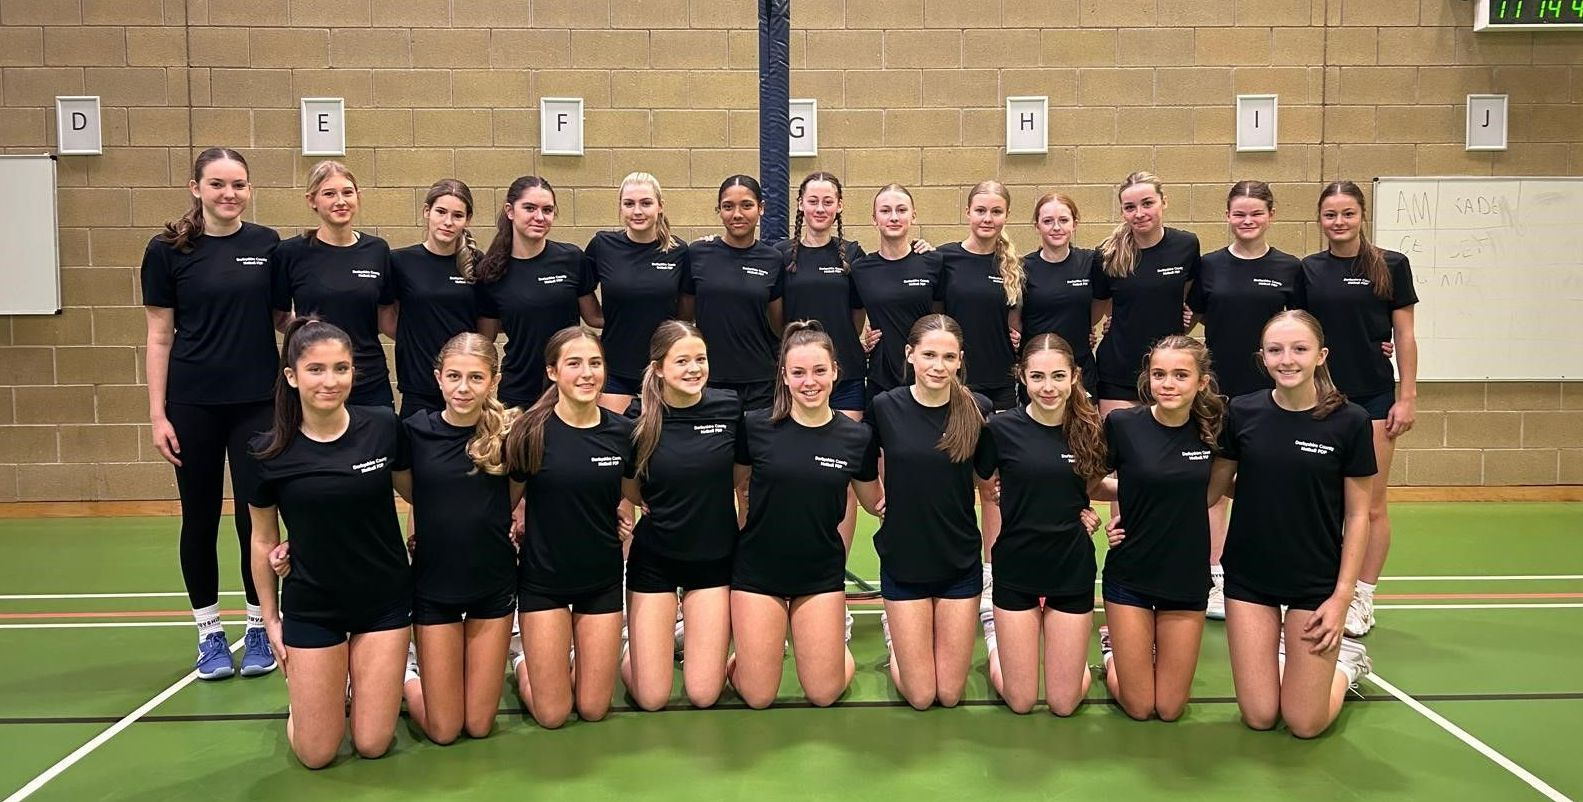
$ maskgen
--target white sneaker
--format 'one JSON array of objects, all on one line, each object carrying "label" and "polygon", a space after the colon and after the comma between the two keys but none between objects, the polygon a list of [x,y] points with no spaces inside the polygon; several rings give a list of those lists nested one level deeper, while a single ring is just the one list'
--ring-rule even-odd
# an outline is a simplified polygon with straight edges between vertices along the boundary
[{"label": "white sneaker", "polygon": [[981,620],[993,614],[993,576],[991,563],[982,563],[982,588],[980,602],[980,616]]},{"label": "white sneaker", "polygon": [[851,639],[854,618],[849,609],[844,609],[844,643],[849,644]]},{"label": "white sneaker", "polygon": [[886,612],[881,611],[880,619],[882,627],[882,633],[886,652],[885,663],[880,667],[888,668],[893,658],[893,652],[891,632],[888,623],[888,616]]},{"label": "white sneaker", "polygon": [[514,625],[514,631],[510,639],[508,649],[508,663],[510,671],[514,675],[518,667],[524,660],[524,651],[522,637],[520,633]]},{"label": "white sneaker", "polygon": [[1372,596],[1365,596],[1355,591],[1353,598],[1348,608],[1344,626],[1344,632],[1347,637],[1360,638],[1368,634],[1375,624],[1374,608]]},{"label": "white sneaker", "polygon": [[1212,620],[1225,620],[1226,612],[1224,590],[1224,574],[1211,574],[1212,584],[1209,592],[1205,618]]},{"label": "white sneaker", "polygon": [[981,622],[987,653],[992,653],[998,651],[998,646],[995,623],[992,610],[987,617],[981,616]]},{"label": "white sneaker", "polygon": [[678,604],[673,633],[674,639],[674,655],[679,659],[683,656],[685,640],[685,630],[682,607]]},{"label": "white sneaker", "polygon": [[415,643],[409,641],[403,684],[408,683],[419,679],[419,672],[418,661],[416,652]]},{"label": "white sneaker", "polygon": [[1344,637],[1341,641],[1337,667],[1347,678],[1350,686],[1355,688],[1360,678],[1372,672],[1372,662],[1363,643],[1353,639]]},{"label": "white sneaker", "polygon": [[1113,654],[1111,639],[1108,625],[1099,627],[1099,641],[1102,658],[1102,662],[1107,665],[1111,661]]}]

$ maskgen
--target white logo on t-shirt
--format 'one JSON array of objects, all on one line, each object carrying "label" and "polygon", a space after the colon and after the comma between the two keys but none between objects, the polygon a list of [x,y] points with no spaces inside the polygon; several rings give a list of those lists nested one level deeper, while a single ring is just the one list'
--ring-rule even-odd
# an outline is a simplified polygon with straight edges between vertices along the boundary
[{"label": "white logo on t-shirt", "polygon": [[1302,440],[1295,440],[1294,442],[1302,452],[1316,454],[1327,455],[1335,451],[1335,446]]},{"label": "white logo on t-shirt", "polygon": [[765,270],[750,266],[744,265],[740,268],[746,274],[758,277],[765,277],[769,275],[769,272]]},{"label": "white logo on t-shirt", "polygon": [[1185,270],[1185,266],[1171,266],[1161,268],[1157,271],[1159,276],[1172,276],[1180,274]]},{"label": "white logo on t-shirt", "polygon": [[1202,461],[1209,460],[1212,456],[1212,452],[1208,449],[1197,451],[1182,451],[1180,455],[1190,461]]},{"label": "white logo on t-shirt", "polygon": [[1077,278],[1075,279],[1069,279],[1066,283],[1072,287],[1088,287],[1091,281],[1087,278]]},{"label": "white logo on t-shirt", "polygon": [[692,427],[695,433],[701,435],[709,435],[724,434],[728,429],[728,425],[721,423],[713,424],[696,424]]},{"label": "white logo on t-shirt", "polygon": [[455,274],[447,276],[451,283],[459,285],[464,285],[469,283],[465,277]]},{"label": "white logo on t-shirt", "polygon": [[910,278],[903,280],[902,285],[912,287],[928,287],[932,286],[932,282],[925,278]]},{"label": "white logo on t-shirt", "polygon": [[370,460],[352,465],[352,469],[362,474],[373,472],[384,468],[388,461],[386,457],[378,457]]},{"label": "white logo on t-shirt", "polygon": [[676,264],[673,262],[657,262],[651,262],[651,267],[656,270],[665,271],[675,270]]},{"label": "white logo on t-shirt", "polygon": [[622,457],[618,456],[593,456],[589,458],[593,464],[602,467],[619,467],[622,463]]},{"label": "white logo on t-shirt", "polygon": [[838,266],[823,265],[818,268],[819,272],[826,274],[842,274],[842,269]]},{"label": "white logo on t-shirt", "polygon": [[234,258],[236,262],[244,266],[253,267],[264,266],[268,264],[268,258],[260,256],[238,256]]},{"label": "white logo on t-shirt", "polygon": [[351,274],[359,278],[372,279],[380,279],[382,275],[381,271],[370,269],[352,269]]},{"label": "white logo on t-shirt", "polygon": [[1256,286],[1276,288],[1279,289],[1285,286],[1283,283],[1277,280],[1265,278],[1254,278],[1253,282]]},{"label": "white logo on t-shirt", "polygon": [[1062,453],[1061,457],[1066,463],[1071,464],[1075,464],[1075,458],[1073,454],[1067,453]]},{"label": "white logo on t-shirt", "polygon": [[537,277],[541,284],[550,285],[565,283],[571,280],[569,276],[562,274],[555,274]]},{"label": "white logo on t-shirt", "polygon": [[1370,280],[1366,278],[1356,277],[1343,277],[1343,283],[1350,286],[1371,286],[1372,284]]},{"label": "white logo on t-shirt", "polygon": [[837,469],[845,469],[849,464],[847,460],[815,455],[814,458],[817,464],[823,467]]}]

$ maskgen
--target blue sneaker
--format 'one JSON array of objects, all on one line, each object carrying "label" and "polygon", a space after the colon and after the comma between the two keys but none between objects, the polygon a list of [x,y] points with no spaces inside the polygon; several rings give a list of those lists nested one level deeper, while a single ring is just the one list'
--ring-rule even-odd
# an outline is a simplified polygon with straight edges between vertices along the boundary
[{"label": "blue sneaker", "polygon": [[218,680],[231,677],[234,673],[229,646],[223,632],[217,632],[204,637],[199,643],[196,670],[198,678],[204,680]]},{"label": "blue sneaker", "polygon": [[266,675],[276,669],[277,663],[264,629],[260,627],[248,627],[244,637],[244,647],[240,672],[243,677],[254,677]]}]

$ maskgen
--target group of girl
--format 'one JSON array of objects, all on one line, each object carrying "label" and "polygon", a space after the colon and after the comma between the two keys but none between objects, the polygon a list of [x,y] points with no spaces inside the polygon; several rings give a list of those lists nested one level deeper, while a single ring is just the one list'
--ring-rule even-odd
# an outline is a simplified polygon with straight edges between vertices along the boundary
[{"label": "group of girl", "polygon": [[[1209,597],[1223,592],[1239,703],[1249,726],[1311,736],[1326,729],[1368,658],[1343,632],[1364,634],[1389,532],[1383,493],[1393,441],[1413,420],[1412,278],[1405,258],[1367,242],[1362,191],[1346,181],[1325,188],[1318,211],[1329,249],[1300,261],[1264,244],[1275,201],[1262,182],[1239,182],[1227,198],[1233,245],[1200,258],[1196,236],[1164,226],[1165,190],[1152,174],[1132,174],[1118,190],[1123,220],[1095,251],[1075,246],[1076,202],[1051,192],[1032,208],[1042,247],[1019,259],[1005,231],[1011,193],[989,180],[967,194],[968,236],[936,249],[914,239],[911,193],[891,184],[873,197],[876,253],[843,238],[841,183],[821,172],[799,186],[796,237],[776,247],[757,239],[762,191],[751,176],[731,176],[718,191],[721,235],[686,245],[671,234],[658,181],[640,172],[620,185],[621,230],[597,234],[586,250],[551,240],[557,196],[546,180],[526,175],[510,185],[487,251],[472,246],[470,190],[447,178],[424,198],[425,241],[398,251],[352,227],[360,199],[355,177],[334,161],[313,168],[306,197],[321,224],[291,240],[242,220],[251,191],[242,155],[214,147],[193,165],[193,209],[150,243],[143,266],[155,446],[176,466],[183,511],[181,560],[200,634],[198,676],[216,680],[235,671],[219,620],[215,550],[224,461],[251,514],[237,517],[248,605],[241,674],[290,669],[288,739],[307,766],[333,760],[349,720],[358,753],[381,755],[393,740],[410,637],[421,669],[407,700],[413,719],[437,743],[490,732],[515,612],[523,643],[511,660],[523,704],[543,726],[606,715],[618,672],[639,708],[662,708],[672,694],[673,640],[684,640],[683,685],[692,705],[711,706],[728,683],[753,708],[776,699],[789,631],[801,688],[815,705],[835,703],[853,677],[843,579],[858,503],[876,515],[890,672],[901,696],[918,709],[960,700],[981,619],[993,684],[1014,711],[1034,708],[1042,670],[1051,712],[1069,715],[1086,694],[1095,573],[1091,500],[1115,500],[1103,585],[1108,627],[1101,630],[1107,685],[1129,716],[1176,719],[1186,703]],[[401,414],[395,415],[379,334],[394,338]],[[272,564],[283,519],[293,538],[281,595]],[[412,501],[410,569],[391,490]],[[1227,532],[1210,510],[1241,489]],[[1181,333],[1201,315],[1210,347]]]}]

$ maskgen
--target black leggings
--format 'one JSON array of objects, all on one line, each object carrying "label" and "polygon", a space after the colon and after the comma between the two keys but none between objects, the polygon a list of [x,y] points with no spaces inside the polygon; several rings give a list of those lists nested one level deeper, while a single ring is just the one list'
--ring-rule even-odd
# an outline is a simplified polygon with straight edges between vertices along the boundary
[{"label": "black leggings", "polygon": [[248,440],[271,426],[272,403],[259,403],[202,405],[167,403],[166,412],[179,442],[181,466],[175,469],[181,504],[180,559],[183,577],[191,606],[196,609],[217,603],[219,588],[219,563],[216,549],[224,490],[224,467],[228,455],[230,459],[233,497],[236,505],[234,520],[239,543],[241,572],[247,603],[259,603],[251,571],[251,522],[247,503],[257,482],[256,463],[248,451]]}]

